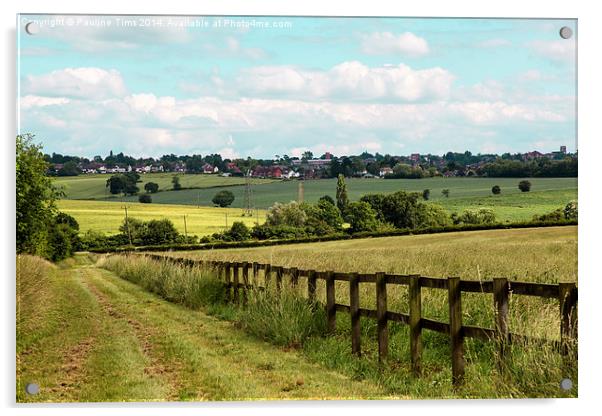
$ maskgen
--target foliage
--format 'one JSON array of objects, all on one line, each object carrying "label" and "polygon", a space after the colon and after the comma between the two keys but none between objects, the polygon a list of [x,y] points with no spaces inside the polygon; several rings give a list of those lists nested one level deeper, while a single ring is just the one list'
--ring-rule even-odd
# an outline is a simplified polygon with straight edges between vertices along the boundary
[{"label": "foliage", "polygon": [[376,217],[376,213],[368,203],[364,201],[360,201],[356,202],[352,202],[348,204],[345,214],[345,219],[350,225],[350,231],[353,232],[372,231],[376,230],[379,225],[379,223]]},{"label": "foliage", "polygon": [[222,208],[231,205],[235,198],[234,194],[231,192],[227,190],[223,190],[217,193],[216,193],[212,200],[213,204]]},{"label": "foliage", "polygon": [[282,226],[280,225],[295,227],[303,227],[307,219],[307,215],[299,203],[295,201],[292,201],[287,204],[275,203],[268,211],[266,217],[266,223],[270,226]]},{"label": "foliage", "polygon": [[336,204],[341,213],[344,213],[347,205],[349,202],[345,180],[344,174],[339,174],[337,179],[336,194]]},{"label": "foliage", "polygon": [[422,196],[424,200],[429,200],[430,196],[430,189],[424,189],[422,193]]},{"label": "foliage", "polygon": [[153,182],[147,182],[144,186],[145,191],[149,193],[157,193],[159,189],[159,185],[157,183]]},{"label": "foliage", "polygon": [[129,172],[113,175],[107,180],[105,186],[109,188],[110,193],[115,195],[121,193],[125,195],[134,195],[138,193],[139,189],[136,184],[140,181],[140,175],[134,172]]},{"label": "foliage", "polygon": [[140,196],[139,194],[138,201],[141,203],[152,203],[152,199],[151,195],[145,194],[141,194]]},{"label": "foliage", "polygon": [[531,188],[531,182],[527,180],[523,180],[519,182],[518,187],[521,191],[522,192],[529,192]]},{"label": "foliage", "polygon": [[441,206],[437,204],[432,203],[424,205],[424,211],[423,218],[421,222],[421,227],[444,227],[452,225],[453,223],[451,218],[447,211]]},{"label": "foliage", "polygon": [[480,209],[470,209],[466,210],[459,215],[455,214],[457,213],[452,214],[452,219],[455,224],[472,224],[476,225],[481,224],[491,224],[495,223],[497,219],[493,210],[486,208],[482,208]]},{"label": "foliage", "polygon": [[501,192],[501,190],[500,186],[496,185],[494,185],[491,190],[491,192],[495,195],[499,195]]},{"label": "foliage", "polygon": [[540,215],[534,215],[533,217],[533,221],[560,221],[565,219],[565,215],[563,209],[559,208],[551,212]]},{"label": "foliage", "polygon": [[404,191],[400,191],[379,197],[371,195],[364,196],[359,200],[369,203],[376,213],[378,218],[393,225],[398,228],[416,228],[422,225],[426,215],[425,204],[419,202],[420,193],[407,193]]},{"label": "foliage", "polygon": [[576,200],[572,201],[570,201],[565,207],[563,211],[565,219],[570,220],[577,220],[578,218],[578,204]]},{"label": "foliage", "polygon": [[561,160],[551,160],[547,158],[540,158],[528,161],[512,160],[506,160],[499,158],[493,162],[486,164],[478,170],[479,174],[491,177],[512,177],[516,178],[523,177],[577,177],[578,171],[578,160],[576,156],[568,156]]},{"label": "foliage", "polygon": [[402,163],[397,163],[393,168],[393,173],[385,175],[385,179],[420,179],[428,175],[423,169],[419,166],[414,167],[410,165]]},{"label": "foliage", "polygon": [[239,221],[235,221],[229,230],[223,233],[223,240],[228,241],[242,241],[247,240],[251,238],[251,233],[249,229],[245,223]]},{"label": "foliage", "polygon": [[251,231],[252,237],[259,240],[282,239],[298,239],[307,237],[307,233],[304,228],[294,227],[296,226],[280,225],[271,225],[267,224],[257,225]]},{"label": "foliage", "polygon": [[319,202],[327,202],[333,205],[333,206],[337,204],[336,203],[334,199],[329,195],[325,195],[321,197],[320,197],[318,201]]},{"label": "foliage", "polygon": [[151,245],[168,244],[177,242],[179,235],[172,222],[168,219],[144,221],[129,217],[127,220],[124,220],[119,229],[122,235],[129,240],[131,235],[132,244],[137,245]]},{"label": "foliage", "polygon": [[182,189],[182,186],[180,182],[180,176],[178,175],[173,175],[172,180],[171,179],[173,190],[177,191]]},{"label": "foliage", "polygon": [[78,167],[76,162],[71,160],[67,162],[58,170],[57,175],[62,177],[67,176],[76,176],[80,174],[81,172]]}]

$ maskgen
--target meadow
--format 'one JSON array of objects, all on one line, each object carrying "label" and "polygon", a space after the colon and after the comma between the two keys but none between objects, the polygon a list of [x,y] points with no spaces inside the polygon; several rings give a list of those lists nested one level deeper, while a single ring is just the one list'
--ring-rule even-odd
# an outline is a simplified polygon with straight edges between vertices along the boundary
[{"label": "meadow", "polygon": [[200,207],[188,205],[146,204],[135,202],[119,203],[115,202],[101,201],[59,200],[57,204],[60,210],[76,218],[80,226],[80,233],[84,233],[89,230],[97,231],[109,234],[119,234],[119,226],[123,223],[125,216],[125,208],[127,205],[129,218],[134,218],[146,221],[150,220],[167,218],[171,220],[179,232],[184,234],[185,230],[184,221],[186,215],[186,230],[189,235],[201,236],[223,231],[235,221],[241,221],[252,227],[258,220],[262,224],[265,220],[265,211],[256,210],[254,217],[243,217],[241,209],[232,208]]},{"label": "meadow", "polygon": [[[390,394],[420,398],[463,397],[563,397],[576,395],[576,387],[570,392],[561,392],[558,387],[559,380],[566,376],[576,380],[576,365],[564,366],[560,355],[551,348],[527,342],[517,342],[510,347],[504,368],[496,367],[497,353],[494,343],[470,339],[465,340],[467,365],[466,382],[459,390],[452,389],[451,380],[448,336],[423,330],[423,376],[413,377],[410,365],[408,326],[390,323],[390,355],[384,367],[378,365],[375,320],[361,319],[362,355],[360,359],[351,354],[349,313],[337,313],[337,331],[327,337],[317,329],[324,318],[321,307],[310,317],[285,295],[284,304],[268,293],[250,294],[247,308],[224,310],[211,305],[200,306],[205,311],[235,322],[242,328],[258,337],[281,345],[288,340],[302,350],[308,359],[354,378],[377,383]],[[234,261],[253,261],[306,269],[366,272],[380,271],[436,277],[459,276],[463,279],[488,280],[494,277],[506,277],[512,280],[552,283],[577,281],[577,231],[575,226],[553,228],[464,232],[446,234],[444,239],[437,235],[423,235],[259,248],[168,253],[173,256]],[[173,301],[186,304],[188,299],[200,290],[203,275],[184,267],[133,256],[110,256],[105,266],[117,274]],[[509,326],[511,332],[558,341],[560,324],[558,301],[516,295],[510,297]],[[463,324],[494,328],[495,309],[491,295],[464,293],[462,297]],[[446,291],[422,288],[422,316],[446,322],[450,319]],[[389,286],[388,291],[388,310],[409,313],[409,294],[406,286]],[[360,308],[376,309],[374,284],[360,284]],[[336,303],[349,305],[348,282],[336,282]],[[296,289],[288,288],[302,298],[306,297],[307,280],[302,276]],[[322,305],[326,298],[324,282],[319,280],[316,295]],[[265,285],[262,274],[258,283]],[[273,288],[273,278],[267,289]]]},{"label": "meadow", "polygon": [[[61,177],[55,178],[53,182],[55,186],[63,191],[66,199],[100,199],[117,200],[121,201],[121,197],[110,194],[106,185],[106,181],[110,178],[111,174],[87,174],[71,177]],[[225,187],[241,185],[245,184],[245,178],[241,177],[223,177],[211,174],[177,174],[180,178],[180,183],[183,188],[206,188]],[[140,175],[141,182],[137,185],[143,193],[144,191],[144,185],[149,182],[154,182],[158,184],[160,192],[166,191],[173,188],[172,179],[175,173],[149,173]],[[257,179],[253,178],[252,183],[256,185],[274,182],[268,179]]]}]

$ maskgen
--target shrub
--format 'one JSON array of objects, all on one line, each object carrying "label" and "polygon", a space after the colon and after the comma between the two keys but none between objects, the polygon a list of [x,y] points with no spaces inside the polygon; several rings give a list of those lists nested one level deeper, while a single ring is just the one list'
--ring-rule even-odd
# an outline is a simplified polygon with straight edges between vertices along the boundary
[{"label": "shrub", "polygon": [[450,216],[446,210],[440,205],[431,203],[426,205],[425,207],[423,220],[421,222],[421,227],[434,227],[449,226],[453,224]]},{"label": "shrub", "polygon": [[500,186],[496,185],[494,185],[491,190],[494,195],[499,195],[501,193],[501,189]]},{"label": "shrub", "polygon": [[570,201],[565,207],[563,211],[565,219],[570,220],[577,220],[578,218],[578,205],[577,201]]},{"label": "shrub", "polygon": [[379,224],[374,211],[368,203],[363,201],[349,203],[346,210],[345,219],[350,225],[349,231],[355,233],[355,232],[372,231],[376,230]]},{"label": "shrub", "polygon": [[326,319],[324,307],[310,302],[292,288],[284,287],[281,292],[277,293],[272,290],[267,290],[263,292],[250,292],[247,307],[239,316],[239,323],[245,330],[254,335],[279,345],[299,347],[311,336],[322,335],[326,333]]},{"label": "shrub", "polygon": [[226,207],[232,204],[235,198],[234,194],[232,192],[225,190],[219,191],[221,192],[216,193],[212,200],[213,203],[217,206],[222,207]]},{"label": "shrub", "polygon": [[280,226],[282,225],[294,227],[303,227],[307,219],[307,214],[301,207],[301,205],[295,201],[292,201],[287,204],[275,203],[268,211],[266,217],[266,223],[271,226]]},{"label": "shrub", "polygon": [[477,210],[469,209],[465,210],[461,215],[452,214],[452,219],[455,224],[471,224],[475,225],[484,224],[492,224],[496,222],[496,218],[495,214],[493,210],[488,208],[482,208]]},{"label": "shrub", "polygon": [[235,221],[232,225],[230,230],[224,233],[229,237],[230,241],[242,241],[250,239],[251,235],[249,228],[247,227],[245,223],[239,221]]},{"label": "shrub", "polygon": [[180,182],[180,176],[178,175],[174,175],[172,178],[173,191],[174,190],[181,190],[182,188],[182,186]]},{"label": "shrub", "polygon": [[149,193],[157,193],[159,189],[159,185],[157,183],[151,182],[149,182],[144,185],[144,187],[145,191]]},{"label": "shrub", "polygon": [[424,200],[429,200],[430,196],[430,189],[424,189],[422,193],[422,196]]},{"label": "shrub", "polygon": [[562,208],[559,208],[551,212],[541,215],[534,215],[533,217],[533,221],[561,221],[565,219],[565,217],[564,212]]},{"label": "shrub", "polygon": [[450,190],[448,189],[443,189],[442,191],[442,195],[447,198],[449,198],[450,192]]},{"label": "shrub", "polygon": [[304,228],[300,228],[286,225],[273,226],[266,223],[261,225],[256,225],[251,232],[252,237],[259,240],[278,239],[298,239],[307,237],[307,233]]},{"label": "shrub", "polygon": [[529,192],[531,188],[531,182],[527,180],[523,180],[519,182],[518,187],[521,191],[522,192]]},{"label": "shrub", "polygon": [[150,195],[146,194],[141,194],[138,199],[140,203],[152,203],[152,198]]},{"label": "shrub", "polygon": [[325,196],[320,197],[318,201],[319,202],[327,202],[333,205],[337,205],[336,204],[334,200],[331,196],[327,195],[323,195]]}]

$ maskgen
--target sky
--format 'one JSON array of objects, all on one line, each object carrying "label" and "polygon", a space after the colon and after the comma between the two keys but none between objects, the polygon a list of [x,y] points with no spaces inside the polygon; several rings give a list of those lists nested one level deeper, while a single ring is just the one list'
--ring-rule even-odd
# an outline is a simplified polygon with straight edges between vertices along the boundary
[{"label": "sky", "polygon": [[[564,144],[569,151],[576,151],[576,20],[492,19],[253,17],[97,16],[19,15],[18,20],[18,133],[33,133],[47,152],[90,157],[122,152],[137,157],[158,157],[165,154],[221,154],[225,157],[273,158],[281,155],[298,156],[307,149],[319,156],[327,151],[340,156],[365,152],[400,155],[415,153],[443,154],[449,151],[483,153],[554,151]],[[574,30],[571,39],[562,39],[558,32],[564,25]]]}]

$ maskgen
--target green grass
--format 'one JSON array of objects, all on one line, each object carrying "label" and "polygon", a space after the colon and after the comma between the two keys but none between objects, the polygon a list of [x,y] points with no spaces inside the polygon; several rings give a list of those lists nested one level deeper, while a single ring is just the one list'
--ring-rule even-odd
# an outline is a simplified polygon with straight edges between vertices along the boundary
[{"label": "green grass", "polygon": [[[338,313],[336,333],[324,337],[324,315],[322,307],[318,307],[319,314],[311,314],[311,304],[301,305],[298,296],[305,296],[306,281],[302,277],[297,289],[287,288],[286,281],[280,297],[274,292],[274,278],[268,283],[260,272],[257,282],[267,288],[264,292],[249,294],[248,307],[235,309],[234,318],[249,333],[277,344],[301,345],[305,355],[313,361],[347,375],[353,379],[376,383],[391,395],[415,398],[479,398],[576,397],[577,387],[569,392],[562,392],[557,384],[565,376],[577,381],[576,364],[563,365],[562,357],[550,347],[525,342],[513,344],[509,349],[502,372],[496,365],[498,354],[494,343],[469,339],[465,341],[467,369],[465,384],[457,390],[452,388],[449,343],[447,336],[425,330],[423,334],[423,376],[414,378],[410,367],[408,327],[394,323],[390,323],[390,355],[383,367],[378,364],[376,321],[361,318],[362,346],[362,358],[352,356],[350,342],[350,322],[348,313]],[[553,340],[558,340],[559,325],[557,301],[518,296],[512,296],[510,303],[509,326],[516,333]],[[494,310],[491,295],[475,294],[463,294],[463,324],[493,328]],[[135,256],[111,256],[107,261],[134,269],[144,274],[153,275],[152,269],[165,268],[164,275],[178,274],[185,267]],[[422,316],[448,322],[447,292],[441,290],[422,289]],[[388,286],[388,310],[408,312],[407,287]],[[360,307],[375,309],[374,284],[361,284],[360,289]],[[347,282],[336,282],[336,303],[349,304]],[[318,284],[317,301],[323,304],[325,299],[324,284]],[[118,267],[109,267],[125,278],[128,274],[121,274]],[[202,279],[202,273],[197,272],[195,279]],[[156,264],[149,269],[148,263]]]},{"label": "green grass", "polygon": [[114,202],[100,201],[58,200],[58,209],[76,218],[80,226],[80,234],[90,230],[98,231],[110,234],[119,233],[119,226],[123,223],[125,216],[124,206],[128,206],[128,217],[147,221],[153,219],[169,218],[179,232],[184,234],[185,230],[184,223],[184,215],[186,215],[186,227],[188,234],[200,236],[222,231],[226,229],[226,219],[229,228],[234,221],[242,221],[250,227],[254,225],[258,218],[260,223],[265,222],[265,211],[259,210],[255,213],[259,216],[242,217],[242,210],[231,208],[200,207],[185,205],[145,204],[134,202],[129,202],[122,204]]},{"label": "green grass", "polygon": [[[73,177],[61,177],[54,179],[55,186],[61,189],[65,192],[67,199],[103,199],[120,200],[120,197],[111,195],[106,187],[106,181],[112,174],[92,174],[88,175],[81,175]],[[235,185],[241,185],[245,183],[245,179],[241,177],[222,177],[213,174],[209,175],[201,174],[180,174],[180,182],[183,188],[202,188],[223,187]],[[144,184],[148,182],[154,182],[158,184],[160,191],[165,191],[173,188],[171,181],[175,173],[149,173],[147,174],[141,174],[141,181],[138,185],[141,191],[144,191]],[[269,179],[252,179],[252,183],[256,184],[269,183],[273,181]]]},{"label": "green grass", "polygon": [[[168,302],[132,283],[117,277],[111,272],[94,267],[84,255],[65,263],[59,268],[37,258],[17,256],[17,402],[173,401],[296,399],[392,398],[376,383],[354,381],[341,374],[309,361],[298,351],[287,351],[262,341],[236,328],[234,324],[208,316],[201,310],[191,309]],[[39,383],[41,389],[39,394],[32,396],[25,394],[24,387],[29,382]]]}]

